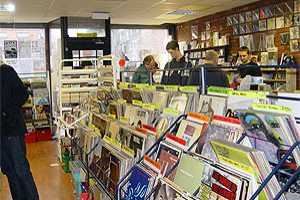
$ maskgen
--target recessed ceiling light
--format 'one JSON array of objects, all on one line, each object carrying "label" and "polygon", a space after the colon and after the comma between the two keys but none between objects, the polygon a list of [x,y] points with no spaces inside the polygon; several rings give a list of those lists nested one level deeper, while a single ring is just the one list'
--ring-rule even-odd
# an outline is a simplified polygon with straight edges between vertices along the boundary
[{"label": "recessed ceiling light", "polygon": [[0,11],[4,11],[13,12],[15,11],[15,5],[13,4],[1,4],[0,7]]},{"label": "recessed ceiling light", "polygon": [[175,11],[171,11],[166,14],[175,15],[192,15],[197,13],[199,11],[193,10],[173,10]]}]

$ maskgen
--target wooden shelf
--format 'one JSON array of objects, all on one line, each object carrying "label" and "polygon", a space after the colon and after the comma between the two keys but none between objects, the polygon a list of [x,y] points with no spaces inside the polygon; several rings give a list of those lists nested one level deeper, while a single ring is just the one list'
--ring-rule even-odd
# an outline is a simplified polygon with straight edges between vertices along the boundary
[{"label": "wooden shelf", "polygon": [[286,79],[281,80],[279,79],[266,79],[262,81],[267,82],[281,82],[285,83],[286,81]]},{"label": "wooden shelf", "polygon": [[199,48],[186,50],[184,51],[185,53],[188,52],[192,52],[203,51],[207,50],[220,49],[229,47],[229,45],[226,45],[222,46],[216,46],[203,48]]}]

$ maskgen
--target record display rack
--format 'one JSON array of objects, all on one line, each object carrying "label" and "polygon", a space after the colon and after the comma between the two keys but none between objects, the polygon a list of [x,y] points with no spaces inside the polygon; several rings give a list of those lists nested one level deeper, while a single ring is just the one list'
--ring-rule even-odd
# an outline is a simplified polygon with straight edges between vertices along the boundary
[{"label": "record display rack", "polygon": [[[251,197],[250,200],[255,200],[263,189],[264,189],[274,175],[279,172],[280,169],[284,163],[291,155],[294,149],[300,146],[300,141],[298,141],[291,146],[286,154],[272,170],[270,174],[267,177],[261,184],[255,192]],[[187,118],[186,114],[183,115],[179,116],[167,130],[162,134],[161,135],[153,145],[145,154],[149,157],[150,157],[156,152],[159,147],[160,142],[164,140],[166,137],[167,133],[171,133],[172,130],[176,130],[178,128],[180,121]],[[126,192],[124,188],[128,183],[130,176],[132,172],[133,168],[131,168],[120,180],[117,186],[117,191],[116,200],[122,200],[122,193],[123,191],[126,195]],[[300,174],[300,166],[297,167],[297,168],[285,185],[284,185],[274,199],[274,200],[278,200],[285,191],[290,187]],[[167,176],[172,173],[173,170],[178,166],[179,162],[178,160],[176,163],[162,178]],[[150,199],[151,195],[155,192],[156,186],[154,186],[144,199]],[[191,149],[198,143],[199,137],[189,148],[187,151],[182,151],[185,153],[189,154]],[[241,137],[237,140],[238,145],[247,135],[246,133],[243,133]],[[142,156],[135,165],[136,165],[142,162],[143,158]]]}]

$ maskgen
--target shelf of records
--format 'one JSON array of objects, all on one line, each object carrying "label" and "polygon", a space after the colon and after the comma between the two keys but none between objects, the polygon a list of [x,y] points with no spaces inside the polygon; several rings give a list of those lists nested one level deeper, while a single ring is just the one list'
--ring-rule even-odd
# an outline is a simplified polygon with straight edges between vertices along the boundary
[{"label": "shelf of records", "polygon": [[258,9],[246,11],[246,12],[237,13],[233,15],[227,16],[227,26],[233,26],[233,35],[237,35],[241,34],[250,33],[273,30],[278,29],[289,27],[295,25],[295,26],[300,24],[300,4],[299,0],[290,1],[282,2],[272,5],[266,7],[262,7]]},{"label": "shelf of records", "polygon": [[[179,196],[183,199],[210,199],[214,198],[235,199],[249,199],[266,178],[292,145],[299,140],[299,133],[298,128],[289,108],[272,104],[271,100],[266,98],[266,92],[244,91],[235,91],[224,88],[209,88],[207,95],[199,95],[196,87],[177,87],[173,86],[157,87],[141,84],[119,83],[119,89],[113,89],[109,87],[101,87],[91,94],[89,98],[69,113],[64,113],[61,120],[66,124],[72,124],[71,138],[75,140],[73,147],[70,151],[83,163],[83,167],[87,174],[87,181],[90,177],[96,182],[102,195],[111,199],[149,199],[171,199]],[[280,171],[270,182],[259,195],[259,199],[273,199],[300,164],[299,149],[296,149]],[[300,185],[297,181],[289,187],[289,192],[300,193]],[[242,141],[238,140],[245,135]],[[63,132],[61,139],[65,137]]]},{"label": "shelf of records", "polygon": [[200,64],[204,64],[207,50],[215,50],[219,55],[219,59],[218,63],[221,64],[222,64],[228,61],[228,50],[229,46],[227,45],[223,46],[220,46],[204,48],[199,48],[195,49],[185,50],[184,53],[185,57],[189,60],[195,65]]},{"label": "shelf of records", "polygon": [[[60,82],[59,87],[59,97],[60,109],[61,115],[63,110],[70,110],[72,106],[76,106],[77,105],[84,100],[89,96],[90,92],[97,89],[99,85],[113,85],[114,79],[116,73],[112,63],[113,61],[112,55],[106,55],[108,56],[103,56],[96,59],[70,59],[62,60],[60,63],[59,78]],[[64,66],[71,62],[80,63],[91,63],[85,66],[81,69],[78,69],[71,66]]]},{"label": "shelf of records", "polygon": [[26,79],[28,80],[23,79],[23,83],[24,83],[28,91],[29,95],[27,102],[23,105],[22,110],[23,116],[28,128],[32,127],[33,126],[36,128],[46,128],[51,126],[50,111],[49,93],[48,92],[46,80],[42,79]]}]

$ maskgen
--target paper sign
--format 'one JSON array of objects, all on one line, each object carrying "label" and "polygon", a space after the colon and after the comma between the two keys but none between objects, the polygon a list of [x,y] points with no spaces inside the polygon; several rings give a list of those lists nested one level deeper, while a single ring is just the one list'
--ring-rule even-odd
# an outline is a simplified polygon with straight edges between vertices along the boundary
[{"label": "paper sign", "polygon": [[256,110],[267,111],[275,112],[279,113],[292,114],[292,110],[291,108],[277,105],[265,104],[252,103],[251,105],[252,109]]}]

